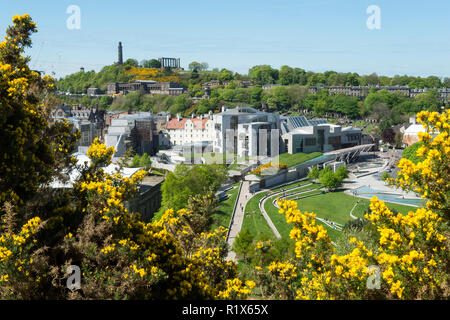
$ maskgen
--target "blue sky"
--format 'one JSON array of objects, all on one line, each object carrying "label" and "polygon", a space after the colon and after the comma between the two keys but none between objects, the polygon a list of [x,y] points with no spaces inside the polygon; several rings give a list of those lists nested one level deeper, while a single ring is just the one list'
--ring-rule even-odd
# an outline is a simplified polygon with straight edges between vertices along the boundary
[{"label": "blue sky", "polygon": [[[33,36],[34,47],[26,52],[32,57],[31,67],[60,77],[78,71],[82,65],[87,70],[98,70],[117,61],[117,46],[119,41],[123,42],[125,58],[147,59],[164,56],[181,58],[182,67],[186,67],[191,61],[208,62],[211,68],[227,68],[240,73],[247,73],[250,67],[259,64],[268,64],[277,68],[285,64],[317,72],[329,70],[367,74],[374,72],[383,75],[403,74],[424,76],[435,75],[442,77],[450,76],[450,0],[417,1],[413,0],[244,0],[210,1],[202,0],[182,1],[174,0],[168,1],[142,0],[126,1],[44,0],[3,2],[0,14],[0,29],[3,34],[13,15],[29,13],[37,24],[39,32]],[[369,16],[366,12],[368,5],[378,5],[381,10],[381,30],[369,30],[365,24]],[[78,5],[81,10],[81,30],[67,30],[66,22],[70,15],[66,13],[68,5]]]}]

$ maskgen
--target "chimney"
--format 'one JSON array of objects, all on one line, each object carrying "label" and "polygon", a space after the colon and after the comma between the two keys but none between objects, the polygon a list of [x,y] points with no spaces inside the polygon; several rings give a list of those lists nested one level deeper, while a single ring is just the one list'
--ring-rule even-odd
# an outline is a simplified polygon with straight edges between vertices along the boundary
[{"label": "chimney", "polygon": [[191,116],[192,120],[193,119],[195,118],[195,114],[193,113]]},{"label": "chimney", "polygon": [[222,112],[225,112],[226,111],[226,107],[224,106],[222,106]]},{"label": "chimney", "polygon": [[177,120],[180,121],[181,119],[181,115],[179,114],[177,114]]},{"label": "chimney", "polygon": [[202,122],[203,119],[203,115],[200,115],[200,119]]},{"label": "chimney", "polygon": [[212,112],[211,109],[208,113],[209,118],[212,119]]},{"label": "chimney", "polygon": [[171,117],[171,116],[169,113],[166,117],[166,122],[169,122]]}]

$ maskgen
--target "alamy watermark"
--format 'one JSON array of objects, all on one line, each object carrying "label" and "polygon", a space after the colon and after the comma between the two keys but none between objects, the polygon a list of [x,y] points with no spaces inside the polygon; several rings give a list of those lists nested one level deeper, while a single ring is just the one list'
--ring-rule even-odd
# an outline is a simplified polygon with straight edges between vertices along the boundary
[{"label": "alamy watermark", "polygon": [[81,10],[79,6],[75,5],[71,5],[67,7],[66,13],[71,15],[67,18],[66,25],[69,30],[80,30],[81,28]]},{"label": "alamy watermark", "polygon": [[381,10],[379,6],[375,5],[371,5],[367,8],[366,13],[370,15],[366,21],[366,25],[369,30],[380,30],[381,28]]},{"label": "alamy watermark", "polygon": [[66,273],[70,274],[70,275],[67,280],[66,283],[67,288],[72,291],[79,290],[81,289],[81,271],[79,266],[75,265],[72,265],[67,268]]},{"label": "alamy watermark", "polygon": [[[226,129],[224,136],[220,131],[216,140],[221,142],[215,146],[212,145],[204,146],[199,143],[194,143],[191,145],[183,146],[183,156],[188,164],[199,164],[203,163],[202,158],[208,158],[208,163],[227,164],[227,161],[236,161],[235,163],[239,165],[247,165],[252,162],[259,164],[270,161],[272,170],[276,170],[280,168],[279,156],[280,152],[280,129],[262,129],[254,130],[249,133],[245,130]],[[262,171],[260,175],[269,175],[274,174],[269,171]],[[226,151],[223,153],[213,151],[219,149]]]},{"label": "alamy watermark", "polygon": [[369,265],[367,272],[372,275],[370,275],[367,279],[366,285],[367,289],[371,289],[372,290],[377,289],[378,291],[381,287],[381,272],[379,267],[375,265],[371,265],[370,267]]}]

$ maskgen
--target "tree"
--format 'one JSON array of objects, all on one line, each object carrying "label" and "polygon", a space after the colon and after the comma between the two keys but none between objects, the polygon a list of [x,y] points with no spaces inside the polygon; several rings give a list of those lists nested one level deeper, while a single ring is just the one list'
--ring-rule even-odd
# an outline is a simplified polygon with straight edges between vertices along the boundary
[{"label": "tree", "polygon": [[419,110],[425,110],[434,111],[436,112],[440,110],[441,103],[440,99],[440,95],[438,91],[436,90],[430,90],[426,92],[419,94],[415,97],[415,100],[419,108]]},{"label": "tree", "polygon": [[99,101],[99,108],[102,109],[106,109],[112,104],[113,100],[113,98],[109,96],[105,95],[106,96],[102,96]]},{"label": "tree", "polygon": [[291,85],[297,83],[299,83],[299,79],[298,75],[293,68],[292,68],[288,66],[282,66],[279,72],[279,79],[281,84],[284,85]]},{"label": "tree", "polygon": [[382,136],[382,141],[385,143],[393,144],[395,140],[395,133],[393,129],[394,128],[387,128],[387,129],[383,131]]},{"label": "tree", "polygon": [[[441,114],[436,112],[422,111],[417,114],[417,122],[423,125],[425,132],[419,132],[419,144],[414,145],[409,149],[405,151],[407,156],[416,150],[415,155],[421,160],[416,163],[404,157],[399,162],[398,167],[403,170],[397,174],[399,178],[395,183],[396,186],[421,194],[428,199],[427,208],[436,212],[441,216],[448,221],[450,217],[450,205],[448,198],[450,191],[450,186],[447,182],[446,177],[450,175],[449,154],[450,110],[448,109]],[[440,132],[433,139],[432,132]]]},{"label": "tree", "polygon": [[124,62],[124,65],[128,65],[134,67],[139,67],[139,62],[135,59],[130,58],[128,59]]},{"label": "tree", "polygon": [[150,156],[146,153],[145,152],[142,156],[136,155],[132,158],[131,162],[131,166],[135,168],[140,167],[145,168],[143,169],[147,171],[150,169],[151,165],[151,161]]},{"label": "tree", "polygon": [[206,62],[202,62],[201,65],[201,70],[204,71],[208,70],[209,66],[210,65]]},{"label": "tree", "polygon": [[390,174],[387,172],[383,172],[381,179],[386,182],[389,178],[391,178]]},{"label": "tree", "polygon": [[[49,124],[44,114],[50,112],[49,108],[51,104],[49,97],[54,88],[54,80],[47,76],[42,77],[28,67],[29,58],[22,55],[27,47],[31,46],[31,34],[37,31],[36,25],[28,15],[14,16],[12,26],[8,27],[6,40],[0,44],[0,148],[0,214],[3,213],[5,202],[14,205],[19,205],[36,195],[40,185],[49,183],[53,175],[61,173],[61,166],[71,165],[70,154],[75,148],[75,137],[70,134],[73,127],[66,122]],[[46,100],[40,101],[41,96]]]},{"label": "tree", "polygon": [[209,66],[208,63],[205,62],[201,63],[194,61],[195,62],[191,62],[188,67],[190,71],[202,71],[207,70]]},{"label": "tree", "polygon": [[249,228],[245,228],[240,231],[240,232],[238,236],[235,240],[233,244],[233,251],[240,255],[244,255],[243,256],[245,260],[246,254],[247,254],[254,239],[254,235],[247,229]]},{"label": "tree", "polygon": [[308,176],[307,176],[309,179],[316,180],[319,178],[319,170],[317,166],[313,166],[315,167],[312,167],[308,174]]},{"label": "tree", "polygon": [[233,80],[233,72],[229,70],[225,69],[222,69],[220,72],[219,80],[222,81],[229,81]]},{"label": "tree", "polygon": [[210,165],[204,164],[190,167],[182,164],[177,166],[174,172],[170,172],[166,177],[161,187],[162,199],[161,209],[154,219],[156,221],[162,216],[167,209],[173,208],[174,210],[178,210],[184,208],[188,202],[189,198],[196,195],[203,195],[207,194],[211,191],[217,190],[226,177],[226,171],[223,166],[214,164]]},{"label": "tree", "polygon": [[348,166],[340,166],[336,171],[335,173],[337,177],[338,177],[340,181],[342,181],[347,178],[349,177],[349,171],[347,167]]},{"label": "tree", "polygon": [[263,94],[263,89],[259,86],[253,86],[250,90],[250,100],[252,104],[256,105],[261,103],[261,99]]},{"label": "tree", "polygon": [[255,66],[250,69],[248,74],[251,80],[255,83],[259,85],[271,84],[275,83],[278,79],[278,70],[272,68],[268,65],[258,65],[260,66]]},{"label": "tree", "polygon": [[395,131],[394,144],[396,148],[402,148],[403,144],[403,133],[399,131],[397,131],[396,133]]},{"label": "tree", "polygon": [[150,59],[152,60],[143,60],[141,63],[144,68],[161,68],[161,62],[159,60],[155,59]]},{"label": "tree", "polygon": [[326,189],[332,190],[337,188],[342,184],[342,180],[332,171],[330,170],[322,175],[319,180],[323,187],[328,188]]}]

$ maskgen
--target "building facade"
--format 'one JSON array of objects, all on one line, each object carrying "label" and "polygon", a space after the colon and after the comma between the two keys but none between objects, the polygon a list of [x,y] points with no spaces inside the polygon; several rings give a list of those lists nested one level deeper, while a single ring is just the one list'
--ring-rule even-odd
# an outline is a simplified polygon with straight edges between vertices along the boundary
[{"label": "building facade", "polygon": [[329,124],[326,120],[308,120],[302,116],[297,117],[290,117],[282,121],[282,138],[285,151],[291,154],[300,153],[323,152],[327,152],[339,149],[352,147],[361,144],[362,140],[362,134],[361,129],[349,127],[342,127],[338,125]]},{"label": "building facade", "polygon": [[133,114],[119,114],[119,118],[111,118],[111,125],[109,126],[105,135],[105,143],[107,147],[113,146],[116,152],[114,156],[117,157],[123,156],[129,148],[133,148],[135,152],[141,155],[145,153],[152,155],[156,153],[159,144],[157,132],[152,112],[140,112]]},{"label": "building facade", "polygon": [[186,92],[184,88],[181,84],[173,82],[161,82],[141,80],[137,80],[129,83],[109,83],[107,86],[107,95],[112,96],[121,94],[122,95],[132,92],[140,91],[145,94],[156,94],[176,96],[180,95]]},{"label": "building facade", "polygon": [[180,58],[170,58],[162,57],[158,59],[161,64],[161,68],[181,68],[181,65]]},{"label": "building facade", "polygon": [[182,118],[178,115],[177,117],[170,120],[167,124],[166,131],[171,145],[181,145],[200,142],[206,142],[214,140],[214,124],[213,120],[209,117],[205,117],[201,116],[197,118],[194,117],[190,118]]}]

